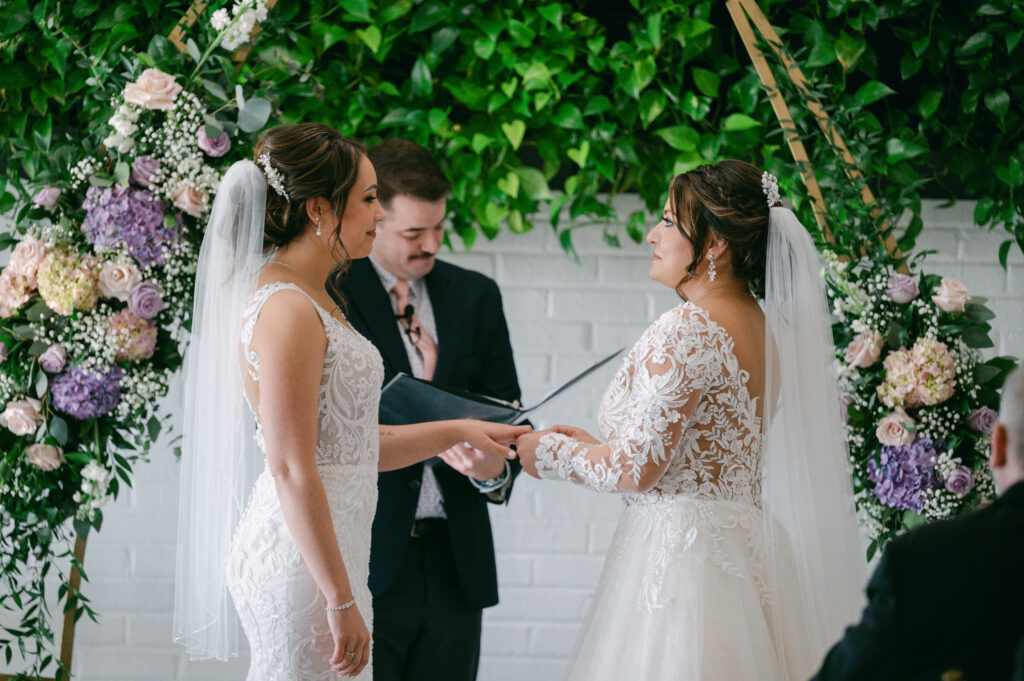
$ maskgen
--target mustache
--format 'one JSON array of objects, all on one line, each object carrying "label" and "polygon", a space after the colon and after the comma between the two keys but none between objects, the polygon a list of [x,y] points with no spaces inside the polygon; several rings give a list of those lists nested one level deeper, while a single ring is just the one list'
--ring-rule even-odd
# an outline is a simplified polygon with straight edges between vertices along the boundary
[{"label": "mustache", "polygon": [[423,253],[410,256],[409,260],[427,259],[431,259],[435,257],[435,254],[429,253]]}]

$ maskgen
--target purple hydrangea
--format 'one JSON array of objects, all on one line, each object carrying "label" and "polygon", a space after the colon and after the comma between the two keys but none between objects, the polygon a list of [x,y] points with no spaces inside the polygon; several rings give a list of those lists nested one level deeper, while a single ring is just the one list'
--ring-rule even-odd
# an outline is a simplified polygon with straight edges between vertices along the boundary
[{"label": "purple hydrangea", "polygon": [[120,398],[121,382],[124,372],[120,367],[115,366],[105,370],[92,370],[74,367],[54,378],[51,384],[52,405],[58,410],[80,420],[99,417],[110,413],[116,406]]},{"label": "purple hydrangea", "polygon": [[918,435],[911,444],[897,447],[883,446],[878,462],[872,460],[868,462],[869,479],[875,484],[874,495],[885,505],[900,510],[922,511],[930,489],[943,486],[935,468],[943,444]]},{"label": "purple hydrangea", "polygon": [[167,204],[163,201],[157,200],[149,190],[116,186],[112,188],[89,187],[83,207],[88,211],[82,228],[89,242],[96,247],[113,250],[123,245],[143,269],[156,264],[163,264],[165,248],[174,244],[180,236],[181,218],[178,213],[174,224],[165,227],[164,220]]}]

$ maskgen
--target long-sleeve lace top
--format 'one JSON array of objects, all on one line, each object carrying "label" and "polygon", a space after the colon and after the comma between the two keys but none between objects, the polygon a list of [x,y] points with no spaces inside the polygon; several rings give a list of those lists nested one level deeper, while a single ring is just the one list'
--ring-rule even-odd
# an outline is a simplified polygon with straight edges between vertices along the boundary
[{"label": "long-sleeve lace top", "polygon": [[683,495],[745,502],[760,506],[761,425],[756,406],[758,400],[747,392],[748,373],[739,368],[732,339],[723,328],[708,318],[706,311],[686,301],[664,314],[646,330],[630,351],[605,394],[599,410],[600,433],[605,442],[591,445],[557,433],[542,435],[537,450],[537,470],[542,478],[565,479],[598,491],[661,496]]}]

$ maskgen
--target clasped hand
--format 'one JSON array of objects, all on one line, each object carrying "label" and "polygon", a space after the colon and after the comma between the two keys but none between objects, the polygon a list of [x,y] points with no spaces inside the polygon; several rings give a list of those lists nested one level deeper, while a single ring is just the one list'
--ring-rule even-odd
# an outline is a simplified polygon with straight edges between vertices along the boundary
[{"label": "clasped hand", "polygon": [[516,441],[516,453],[525,472],[535,478],[540,478],[536,465],[537,460],[536,451],[540,438],[546,434],[557,433],[565,435],[575,440],[590,444],[599,444],[599,441],[586,431],[582,429],[566,425],[557,425],[548,429],[524,434],[518,437]]}]

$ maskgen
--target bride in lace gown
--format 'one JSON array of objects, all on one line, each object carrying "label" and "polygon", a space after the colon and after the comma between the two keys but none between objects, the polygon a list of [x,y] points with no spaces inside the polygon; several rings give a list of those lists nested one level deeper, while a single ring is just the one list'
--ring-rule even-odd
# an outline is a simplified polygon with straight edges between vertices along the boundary
[{"label": "bride in lace gown", "polygon": [[382,211],[376,197],[376,176],[362,146],[324,125],[302,124],[268,129],[256,144],[257,165],[247,161],[234,164],[222,180],[200,256],[192,344],[186,359],[186,407],[183,450],[182,498],[174,629],[193,658],[226,658],[238,652],[238,623],[248,640],[251,655],[248,681],[325,681],[341,675],[370,680],[371,596],[367,585],[372,521],[376,503],[378,471],[408,466],[464,441],[497,457],[511,454],[508,445],[529,429],[471,421],[447,421],[409,426],[379,426],[376,420],[384,367],[376,348],[350,326],[321,283],[347,259],[368,256]]},{"label": "bride in lace gown", "polygon": [[654,247],[650,278],[675,289],[684,302],[661,315],[634,344],[604,395],[599,412],[601,440],[568,425],[521,437],[517,449],[525,471],[539,478],[565,480],[599,491],[624,494],[625,505],[589,612],[583,626],[568,678],[581,681],[613,680],[764,681],[807,679],[844,626],[857,618],[865,565],[855,519],[835,386],[830,371],[831,337],[816,251],[793,213],[779,206],[775,179],[742,161],[724,161],[674,178],[662,220],[646,237]]}]

